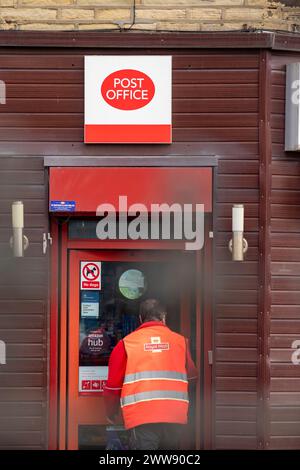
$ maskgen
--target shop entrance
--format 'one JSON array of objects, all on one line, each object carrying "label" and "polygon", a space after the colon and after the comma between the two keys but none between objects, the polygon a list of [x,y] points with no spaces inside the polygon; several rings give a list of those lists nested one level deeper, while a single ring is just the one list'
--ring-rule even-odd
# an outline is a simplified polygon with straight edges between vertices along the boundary
[{"label": "shop entrance", "polygon": [[[139,325],[138,314],[141,301],[147,298],[157,298],[165,305],[168,313],[167,324],[174,330],[183,334],[189,338],[191,350],[195,360],[196,348],[196,334],[200,312],[195,313],[196,256],[188,252],[173,252],[133,250],[116,250],[112,251],[96,250],[70,250],[68,282],[69,297],[67,342],[68,346],[67,415],[67,449],[105,449],[108,432],[108,425],[105,415],[103,392],[110,353],[117,342]],[[196,427],[200,424],[200,401],[196,399],[195,387],[191,392],[190,419],[187,431],[182,440],[182,448],[195,448]]]},{"label": "shop entrance", "polygon": [[[86,158],[81,166],[51,166],[49,170],[49,209],[51,213],[51,288],[50,333],[49,408],[49,449],[102,449],[106,448],[108,423],[105,415],[103,389],[106,379],[109,356],[117,341],[136,328],[138,321],[137,316],[141,301],[147,298],[157,298],[165,304],[168,314],[167,322],[169,326],[189,339],[191,352],[199,373],[197,385],[191,392],[189,425],[181,440],[182,449],[211,449],[212,371],[212,263],[213,222],[212,209],[213,168],[208,166],[208,160],[193,159],[192,167],[179,167],[177,156],[172,167],[163,167],[160,159],[145,160],[146,167],[124,167],[111,156],[108,163],[103,157],[104,166],[86,167]],[[202,246],[193,250],[187,249],[186,242],[190,240],[188,231],[179,236],[173,227],[167,238],[161,233],[153,237],[113,237],[103,239],[97,236],[97,225],[100,215],[95,211],[100,203],[110,207],[109,211],[128,215],[128,219],[141,211],[135,207],[142,204],[148,215],[148,223],[153,204],[179,205],[186,220],[194,220],[198,203],[204,209]],[[120,205],[120,198],[126,195],[127,209]],[[173,162],[170,156],[168,164]],[[120,220],[116,219],[117,228]]]}]

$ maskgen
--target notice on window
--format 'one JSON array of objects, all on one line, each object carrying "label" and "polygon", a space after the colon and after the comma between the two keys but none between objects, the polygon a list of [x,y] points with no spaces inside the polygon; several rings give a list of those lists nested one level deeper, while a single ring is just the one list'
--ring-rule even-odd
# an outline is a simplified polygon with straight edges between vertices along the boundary
[{"label": "notice on window", "polygon": [[81,261],[81,273],[80,290],[101,290],[101,262],[93,261],[95,262],[87,261]]},{"label": "notice on window", "polygon": [[96,393],[103,392],[107,380],[108,374],[108,367],[104,366],[95,366],[91,367],[87,366],[80,366],[79,369],[79,393]]},{"label": "notice on window", "polygon": [[82,291],[81,294],[81,317],[84,318],[99,318],[99,305],[100,295],[99,291]]}]

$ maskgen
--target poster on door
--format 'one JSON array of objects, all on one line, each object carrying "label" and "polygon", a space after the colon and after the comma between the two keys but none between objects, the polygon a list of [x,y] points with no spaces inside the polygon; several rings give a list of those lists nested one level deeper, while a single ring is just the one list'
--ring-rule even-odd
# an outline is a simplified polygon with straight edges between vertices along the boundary
[{"label": "poster on door", "polygon": [[85,290],[81,292],[81,318],[98,318],[99,316],[99,310],[100,292],[96,290],[92,291]]},{"label": "poster on door", "polygon": [[81,261],[81,265],[80,290],[101,290],[101,262],[95,261]]},{"label": "poster on door", "polygon": [[108,355],[110,348],[111,341],[109,336],[106,332],[104,328],[100,327],[98,328],[94,328],[88,332],[88,333],[82,340],[80,347],[80,356],[86,356],[90,359],[94,358],[99,361],[102,355]]},{"label": "poster on door", "polygon": [[108,366],[97,366],[93,367],[85,366],[81,366],[79,369],[79,394],[87,394],[102,393],[104,390],[108,375]]}]

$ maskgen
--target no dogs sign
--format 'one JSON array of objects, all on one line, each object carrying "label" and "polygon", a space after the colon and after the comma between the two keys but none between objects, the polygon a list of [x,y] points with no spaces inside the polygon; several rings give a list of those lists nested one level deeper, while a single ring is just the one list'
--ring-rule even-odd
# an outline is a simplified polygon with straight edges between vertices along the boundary
[{"label": "no dogs sign", "polygon": [[81,261],[81,271],[80,290],[101,290],[101,262]]},{"label": "no dogs sign", "polygon": [[85,143],[171,143],[171,109],[172,65],[171,56],[152,56],[85,56]]}]

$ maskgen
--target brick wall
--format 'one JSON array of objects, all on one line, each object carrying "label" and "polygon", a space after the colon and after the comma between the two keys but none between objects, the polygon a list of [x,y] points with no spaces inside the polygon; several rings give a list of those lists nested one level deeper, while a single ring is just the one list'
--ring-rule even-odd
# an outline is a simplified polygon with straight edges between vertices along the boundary
[{"label": "brick wall", "polygon": [[277,0],[273,1],[265,0],[134,0],[91,0],[0,0],[0,29],[37,30],[107,30],[129,28],[136,30],[198,31],[237,30],[250,28],[295,31],[300,31],[300,0]]}]

